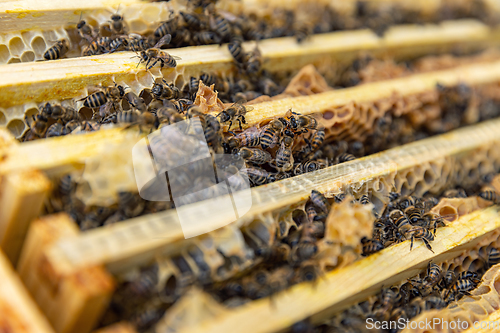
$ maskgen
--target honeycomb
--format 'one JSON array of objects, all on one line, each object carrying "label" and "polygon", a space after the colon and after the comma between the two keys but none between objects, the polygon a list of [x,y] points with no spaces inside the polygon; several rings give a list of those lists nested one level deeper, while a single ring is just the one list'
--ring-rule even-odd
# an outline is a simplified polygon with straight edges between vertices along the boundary
[{"label": "honeycomb", "polygon": [[[495,265],[486,272],[482,278],[481,282],[477,288],[471,291],[471,296],[465,296],[460,300],[444,309],[427,311],[412,319],[415,321],[430,320],[433,318],[440,318],[444,321],[464,321],[469,325],[463,327],[471,328],[474,322],[486,319],[488,315],[496,311],[500,308],[500,291],[498,287],[498,282],[500,279],[500,265]],[[489,246],[481,242],[483,245],[476,250],[464,254],[450,262],[442,265],[443,268],[454,269],[457,271],[467,270],[471,270],[483,260],[484,256],[484,252]],[[451,332],[452,330],[433,329],[427,330],[407,328],[401,332]],[[495,240],[490,246],[497,247],[499,242]],[[497,238],[499,234],[497,231],[494,236]],[[493,238],[489,238],[490,243]]]},{"label": "honeycomb", "polygon": [[[60,28],[43,30],[36,27],[20,32],[8,32],[0,33],[0,64],[6,64],[24,62],[40,61],[44,60],[43,55],[47,49],[53,45],[55,41],[63,38],[69,40],[72,45],[65,57],[79,57],[81,53],[81,48],[80,39],[75,28],[80,12],[75,17],[75,22],[64,22]],[[143,34],[148,33],[156,29],[160,22],[168,19],[171,9],[176,9],[180,8],[178,2],[170,3],[163,2],[153,3],[144,2],[143,4],[130,6],[120,6],[119,13],[123,16],[128,27],[131,33]],[[83,13],[82,17],[86,22],[94,27],[109,24],[109,19],[110,15],[115,13],[116,9],[111,8],[107,9],[96,9],[89,13]]]},{"label": "honeycomb", "polygon": [[491,203],[484,200],[477,196],[471,196],[473,197],[461,198],[442,198],[436,206],[432,208],[430,212],[439,215],[443,217],[445,221],[450,222],[455,221],[461,217],[474,211],[491,205]]}]

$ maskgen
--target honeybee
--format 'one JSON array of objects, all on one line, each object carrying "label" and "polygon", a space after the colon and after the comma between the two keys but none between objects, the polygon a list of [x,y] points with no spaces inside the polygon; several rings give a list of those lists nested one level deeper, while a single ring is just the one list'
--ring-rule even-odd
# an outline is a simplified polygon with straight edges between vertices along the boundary
[{"label": "honeybee", "polygon": [[246,124],[245,116],[247,112],[253,110],[253,107],[249,106],[243,106],[244,100],[240,100],[229,107],[225,109],[216,116],[219,117],[221,123],[229,122],[228,130],[230,130],[234,120],[238,121],[240,130],[242,130],[242,123]]},{"label": "honeybee", "polygon": [[486,190],[479,193],[479,197],[480,197],[485,200],[493,202],[494,204],[498,204],[500,202],[499,200],[499,196],[495,191],[491,190]]},{"label": "honeybee", "polygon": [[127,218],[131,218],[139,216],[143,212],[145,208],[145,202],[137,193],[127,192],[118,192],[118,206],[119,208]]},{"label": "honeybee", "polygon": [[62,124],[58,123],[54,123],[48,128],[46,132],[46,136],[47,138],[52,137],[66,135],[65,128]]},{"label": "honeybee", "polygon": [[146,112],[141,113],[137,111],[122,111],[117,113],[117,122],[120,124],[128,124],[125,128],[129,128],[137,124],[142,131],[147,132],[152,130],[156,121],[156,117],[150,112],[144,111]]},{"label": "honeybee", "polygon": [[132,107],[138,111],[142,112],[141,113],[146,111],[147,109],[146,104],[145,104],[143,99],[139,97],[132,92],[127,92],[124,97]]},{"label": "honeybee", "polygon": [[154,293],[159,282],[158,276],[159,270],[157,264],[153,264],[141,270],[140,274],[133,280],[129,282],[125,285],[125,293],[133,297],[145,298],[149,297]]},{"label": "honeybee", "polygon": [[404,213],[407,217],[412,225],[417,225],[422,219],[422,210],[413,206],[408,206],[404,211]]},{"label": "honeybee", "polygon": [[263,164],[269,162],[272,158],[271,154],[269,152],[256,148],[251,148],[241,147],[238,153],[238,156],[249,162],[256,164]]},{"label": "honeybee", "polygon": [[254,167],[247,167],[240,170],[244,175],[246,173],[251,183],[256,186],[264,185],[264,184],[273,182],[276,180],[274,175],[268,172],[263,169]]},{"label": "honeybee", "polygon": [[95,39],[88,45],[88,46],[83,49],[82,50],[82,56],[90,56],[109,52],[111,43],[113,41],[111,38],[107,37],[99,37]]},{"label": "honeybee", "polygon": [[180,58],[173,56],[159,48],[165,44],[169,44],[171,40],[171,35],[166,35],[160,39],[153,47],[146,50],[140,52],[140,60],[139,64],[144,62],[148,71],[158,63],[160,63],[160,70],[164,67],[175,68],[177,65],[176,59],[180,59]]},{"label": "honeybee", "polygon": [[258,147],[260,144],[260,132],[254,126],[238,134],[228,138],[226,142],[223,145],[225,152],[229,154],[233,152],[233,150],[242,147]]},{"label": "honeybee", "polygon": [[442,274],[441,267],[434,263],[429,262],[427,270],[427,274],[425,278],[423,279],[422,284],[422,294],[425,296],[431,293],[434,286],[436,286],[440,280],[442,276]]},{"label": "honeybee", "polygon": [[301,43],[305,40],[311,35],[312,31],[312,25],[307,22],[302,22],[295,30],[295,35],[297,43]]},{"label": "honeybee", "polygon": [[421,239],[429,250],[434,253],[431,246],[429,242],[434,240],[434,236],[433,235],[430,231],[425,228],[417,226],[413,226],[408,230],[404,233],[405,238],[410,239],[411,239],[410,251],[411,251],[413,244],[413,240],[416,239]]},{"label": "honeybee", "polygon": [[445,298],[449,301],[451,301],[456,300],[457,296],[464,295],[471,295],[470,292],[471,291],[477,287],[477,284],[467,279],[458,279],[453,285],[450,289]]},{"label": "honeybee", "polygon": [[450,189],[445,191],[443,195],[443,197],[450,198],[466,198],[467,196],[467,195],[464,189],[459,188],[457,189]]},{"label": "honeybee", "polygon": [[68,40],[66,39],[59,39],[53,46],[46,50],[44,54],[44,58],[47,60],[54,60],[59,59],[65,55],[69,49],[70,45]]},{"label": "honeybee", "polygon": [[305,133],[309,130],[317,130],[317,123],[316,119],[312,117],[299,114],[294,112],[290,109],[286,114],[285,117],[288,121],[293,132],[296,133]]},{"label": "honeybee", "polygon": [[83,120],[81,124],[81,130],[84,131],[95,131],[99,130],[100,126],[100,125],[97,121],[93,120]]},{"label": "honeybee", "polygon": [[220,40],[221,42],[229,40],[232,31],[230,23],[222,16],[217,14],[215,14],[210,16],[209,20],[210,28],[220,36]]},{"label": "honeybee", "polygon": [[217,118],[209,114],[205,114],[204,117],[204,130],[205,138],[209,144],[210,145],[217,151],[217,150],[221,145],[221,139],[220,135],[221,127],[219,122]]},{"label": "honeybee", "polygon": [[217,44],[221,43],[221,38],[215,33],[211,31],[201,31],[193,34],[193,41],[198,45],[202,45]]},{"label": "honeybee", "polygon": [[373,313],[376,317],[388,319],[389,318],[387,318],[390,313],[390,311],[394,305],[396,300],[396,293],[390,288],[386,288],[388,289],[383,290],[381,296],[379,300],[379,303],[376,309]]},{"label": "honeybee", "polygon": [[456,278],[455,272],[452,270],[447,270],[442,279],[440,283],[441,286],[446,289],[450,288],[453,284],[455,282]]},{"label": "honeybee", "polygon": [[265,126],[264,126],[260,132],[260,144],[262,149],[273,148],[277,144],[282,131],[284,127],[282,122],[278,120],[274,119]]},{"label": "honeybee", "polygon": [[41,114],[37,114],[36,116],[32,114],[32,122],[28,121],[28,117],[29,116],[25,115],[25,123],[29,125],[31,132],[35,135],[39,137],[43,137],[44,136],[48,126],[48,120],[45,116]]},{"label": "honeybee", "polygon": [[487,262],[489,267],[490,267],[499,263],[500,263],[500,252],[499,250],[495,248],[492,248],[489,250]]},{"label": "honeybee", "polygon": [[116,13],[111,16],[111,32],[115,35],[122,35],[126,33],[125,30],[124,17]]},{"label": "honeybee", "polygon": [[361,240],[362,248],[362,256],[367,256],[371,254],[375,253],[383,249],[385,247],[384,246],[381,241],[380,241],[376,239],[368,239],[367,237],[363,237]]},{"label": "honeybee", "polygon": [[289,137],[290,136],[285,136],[282,141],[279,149],[277,150],[275,158],[275,167],[278,171],[285,172],[289,171],[293,168],[294,160],[292,153],[292,147],[294,142],[293,138]]},{"label": "honeybee", "polygon": [[465,279],[469,280],[474,283],[477,284],[480,282],[479,275],[477,272],[468,271],[464,271],[459,274],[458,279],[461,280]]},{"label": "honeybee", "polygon": [[330,207],[330,205],[327,200],[322,193],[316,190],[312,190],[311,192],[310,199],[313,204],[320,209],[323,213],[328,214]]},{"label": "honeybee", "polygon": [[78,111],[71,108],[63,107],[57,104],[51,105],[50,103],[46,103],[43,108],[42,112],[46,117],[58,120],[62,120],[65,123],[69,122],[73,120],[77,121],[81,121],[81,116]]},{"label": "honeybee", "polygon": [[128,50],[129,48],[129,38],[125,36],[117,36],[110,42],[109,47],[109,53],[113,53],[120,50]]},{"label": "honeybee", "polygon": [[152,36],[148,38],[138,34],[130,34],[126,37],[127,43],[127,50],[136,52],[148,50],[151,46],[155,44],[155,40]]},{"label": "honeybee", "polygon": [[184,120],[184,117],[178,113],[176,109],[172,106],[167,106],[161,107],[156,111],[156,115],[160,124],[167,124],[165,125],[176,123]]},{"label": "honeybee", "polygon": [[125,89],[121,86],[116,84],[112,87],[100,88],[101,90],[90,95],[82,99],[84,102],[84,106],[94,109],[95,108],[100,108],[100,112],[101,116],[105,116],[109,112],[109,108],[112,106],[114,107],[115,103],[122,99],[125,94]]},{"label": "honeybee", "polygon": [[320,148],[323,144],[325,137],[325,131],[322,129],[316,131],[315,132],[310,140],[310,142],[305,141],[310,147],[310,152],[314,152]]},{"label": "honeybee", "polygon": [[340,155],[339,154],[338,159],[339,163],[342,163],[352,161],[356,159],[357,158],[353,155],[348,153],[344,153]]},{"label": "honeybee", "polygon": [[263,59],[262,61],[262,55],[258,47],[259,46],[256,46],[253,51],[247,54],[246,57],[245,65],[246,73],[250,75],[256,75],[261,71]]},{"label": "honeybee", "polygon": [[156,99],[165,99],[169,100],[174,99],[178,99],[180,94],[179,90],[175,85],[171,85],[167,84],[165,80],[162,80],[162,83],[155,82],[151,90],[151,92]]},{"label": "honeybee", "polygon": [[[173,35],[176,30],[177,30],[178,24],[178,16],[174,16],[174,17],[169,19],[169,20],[162,23],[154,32],[154,35],[158,40],[166,35]],[[171,17],[175,13],[171,12]]]},{"label": "honeybee", "polygon": [[180,14],[188,27],[188,28],[196,30],[200,30],[204,25],[204,24],[197,15],[184,12],[180,12]]},{"label": "honeybee", "polygon": [[424,227],[428,229],[433,229],[433,233],[435,236],[437,227],[445,227],[446,225],[442,217],[431,213],[427,213],[423,215],[421,220],[415,224]]},{"label": "honeybee", "polygon": [[237,38],[233,38],[228,45],[228,49],[233,58],[236,62],[238,64],[243,64],[245,61],[245,55],[242,46],[242,42],[241,40]]},{"label": "honeybee", "polygon": [[308,161],[298,164],[294,169],[294,174],[297,175],[315,171],[326,167],[327,164],[326,161],[316,160],[318,161]]},{"label": "honeybee", "polygon": [[80,21],[77,24],[78,33],[81,38],[86,40],[90,43],[96,37],[94,29],[88,24],[87,25],[86,21],[81,19],[83,12],[82,12],[80,17]]}]

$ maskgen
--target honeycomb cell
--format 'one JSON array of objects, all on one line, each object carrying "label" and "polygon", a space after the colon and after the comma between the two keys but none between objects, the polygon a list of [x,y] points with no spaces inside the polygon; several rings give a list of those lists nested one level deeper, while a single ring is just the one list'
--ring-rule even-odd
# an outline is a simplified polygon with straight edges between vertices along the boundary
[{"label": "honeycomb cell", "polygon": [[2,109],[0,109],[0,126],[4,126],[6,124],[7,120],[7,119],[4,112],[6,111]]},{"label": "honeycomb cell", "polygon": [[26,51],[22,54],[21,59],[21,61],[24,62],[31,62],[35,60],[35,53],[31,51]]},{"label": "honeycomb cell", "polygon": [[15,57],[13,58],[11,58],[8,62],[8,64],[17,63],[21,63],[21,60],[19,58]]},{"label": "honeycomb cell", "polygon": [[139,20],[134,20],[130,22],[129,23],[129,24],[131,31],[136,31],[139,33],[146,31],[148,28],[148,27],[143,21]]},{"label": "honeycomb cell", "polygon": [[149,72],[145,71],[143,72],[141,72],[137,73],[136,78],[139,84],[146,88],[149,88],[153,86],[154,80],[152,76]]},{"label": "honeycomb cell", "polygon": [[39,113],[39,110],[38,109],[33,107],[34,108],[29,108],[25,111],[25,115],[28,119],[32,119],[31,118]]},{"label": "honeycomb cell", "polygon": [[3,44],[0,44],[0,62],[2,63],[6,63],[9,59],[11,55],[10,56],[10,52],[7,46]]},{"label": "honeycomb cell", "polygon": [[9,48],[12,54],[16,56],[20,56],[25,48],[25,44],[24,43],[20,37],[13,37],[9,42]]},{"label": "honeycomb cell", "polygon": [[36,36],[31,42],[31,46],[37,56],[42,56],[45,51],[47,48],[46,44],[44,40],[41,36]]},{"label": "honeycomb cell", "polygon": [[17,138],[21,136],[24,132],[26,126],[25,125],[23,121],[19,119],[12,119],[7,125],[7,129]]}]

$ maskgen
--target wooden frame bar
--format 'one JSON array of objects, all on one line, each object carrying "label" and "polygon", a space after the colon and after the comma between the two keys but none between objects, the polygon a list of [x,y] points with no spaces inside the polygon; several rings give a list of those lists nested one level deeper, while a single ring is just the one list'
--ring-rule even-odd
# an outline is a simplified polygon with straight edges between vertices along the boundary
[{"label": "wooden frame bar", "polygon": [[47,317],[57,333],[80,333],[89,332],[94,326],[106,308],[114,289],[114,282],[112,278],[102,267],[96,266],[84,268],[71,274],[58,274],[46,260],[44,251],[47,246],[61,238],[69,238],[78,234],[78,229],[72,220],[65,214],[58,214],[44,217],[32,223],[23,250],[18,266],[18,270],[21,278],[41,309]]}]

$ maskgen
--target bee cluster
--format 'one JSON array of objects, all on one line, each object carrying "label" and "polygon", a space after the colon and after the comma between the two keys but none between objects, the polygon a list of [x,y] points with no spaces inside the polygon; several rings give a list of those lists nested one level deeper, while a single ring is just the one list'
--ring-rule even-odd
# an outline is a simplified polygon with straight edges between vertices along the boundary
[{"label": "bee cluster", "polygon": [[[418,239],[422,240],[428,249],[432,252],[432,248],[430,244],[434,239],[437,228],[446,226],[445,219],[454,220],[455,216],[442,216],[435,212],[432,208],[438,204],[437,198],[430,196],[422,198],[411,196],[400,197],[397,193],[391,192],[389,196],[390,202],[374,223],[372,238],[368,238],[364,237],[361,241],[363,248],[362,256],[367,256],[377,252],[393,244],[401,242],[405,240],[411,240],[410,251],[412,247],[414,240]],[[442,193],[441,198],[466,198],[476,193],[478,197],[494,204],[498,204],[500,198],[496,190],[491,188],[490,184],[493,178],[493,174],[488,174],[483,176],[481,181],[467,191],[462,188],[449,189]]]},{"label": "bee cluster", "polygon": [[[155,30],[147,34],[130,33],[123,16],[117,13],[112,14],[109,21],[97,27],[92,26],[84,20],[80,19],[76,26],[81,43],[88,44],[82,48],[81,56],[87,56],[124,51],[132,51],[140,53],[141,61],[157,60],[163,64],[163,57],[171,58],[169,54],[159,49],[164,46],[175,47],[228,43],[229,49],[237,61],[241,63],[243,55],[238,53],[242,40],[258,40],[288,36],[295,36],[299,43],[303,42],[309,35],[340,30],[369,28],[381,36],[392,25],[408,23],[416,23],[420,24],[460,18],[473,18],[492,23],[496,22],[484,1],[476,0],[469,5],[457,4],[453,2],[443,4],[434,15],[428,15],[418,11],[409,9],[396,3],[392,3],[385,6],[374,6],[366,1],[358,1],[354,11],[349,16],[330,5],[309,4],[299,11],[277,8],[268,13],[260,12],[235,14],[215,8],[217,1],[209,0],[197,1],[189,0],[185,9],[176,13],[172,10],[169,18],[159,24]],[[62,38],[45,51],[43,56],[47,60],[59,59],[67,53],[70,47],[69,40]]]}]

